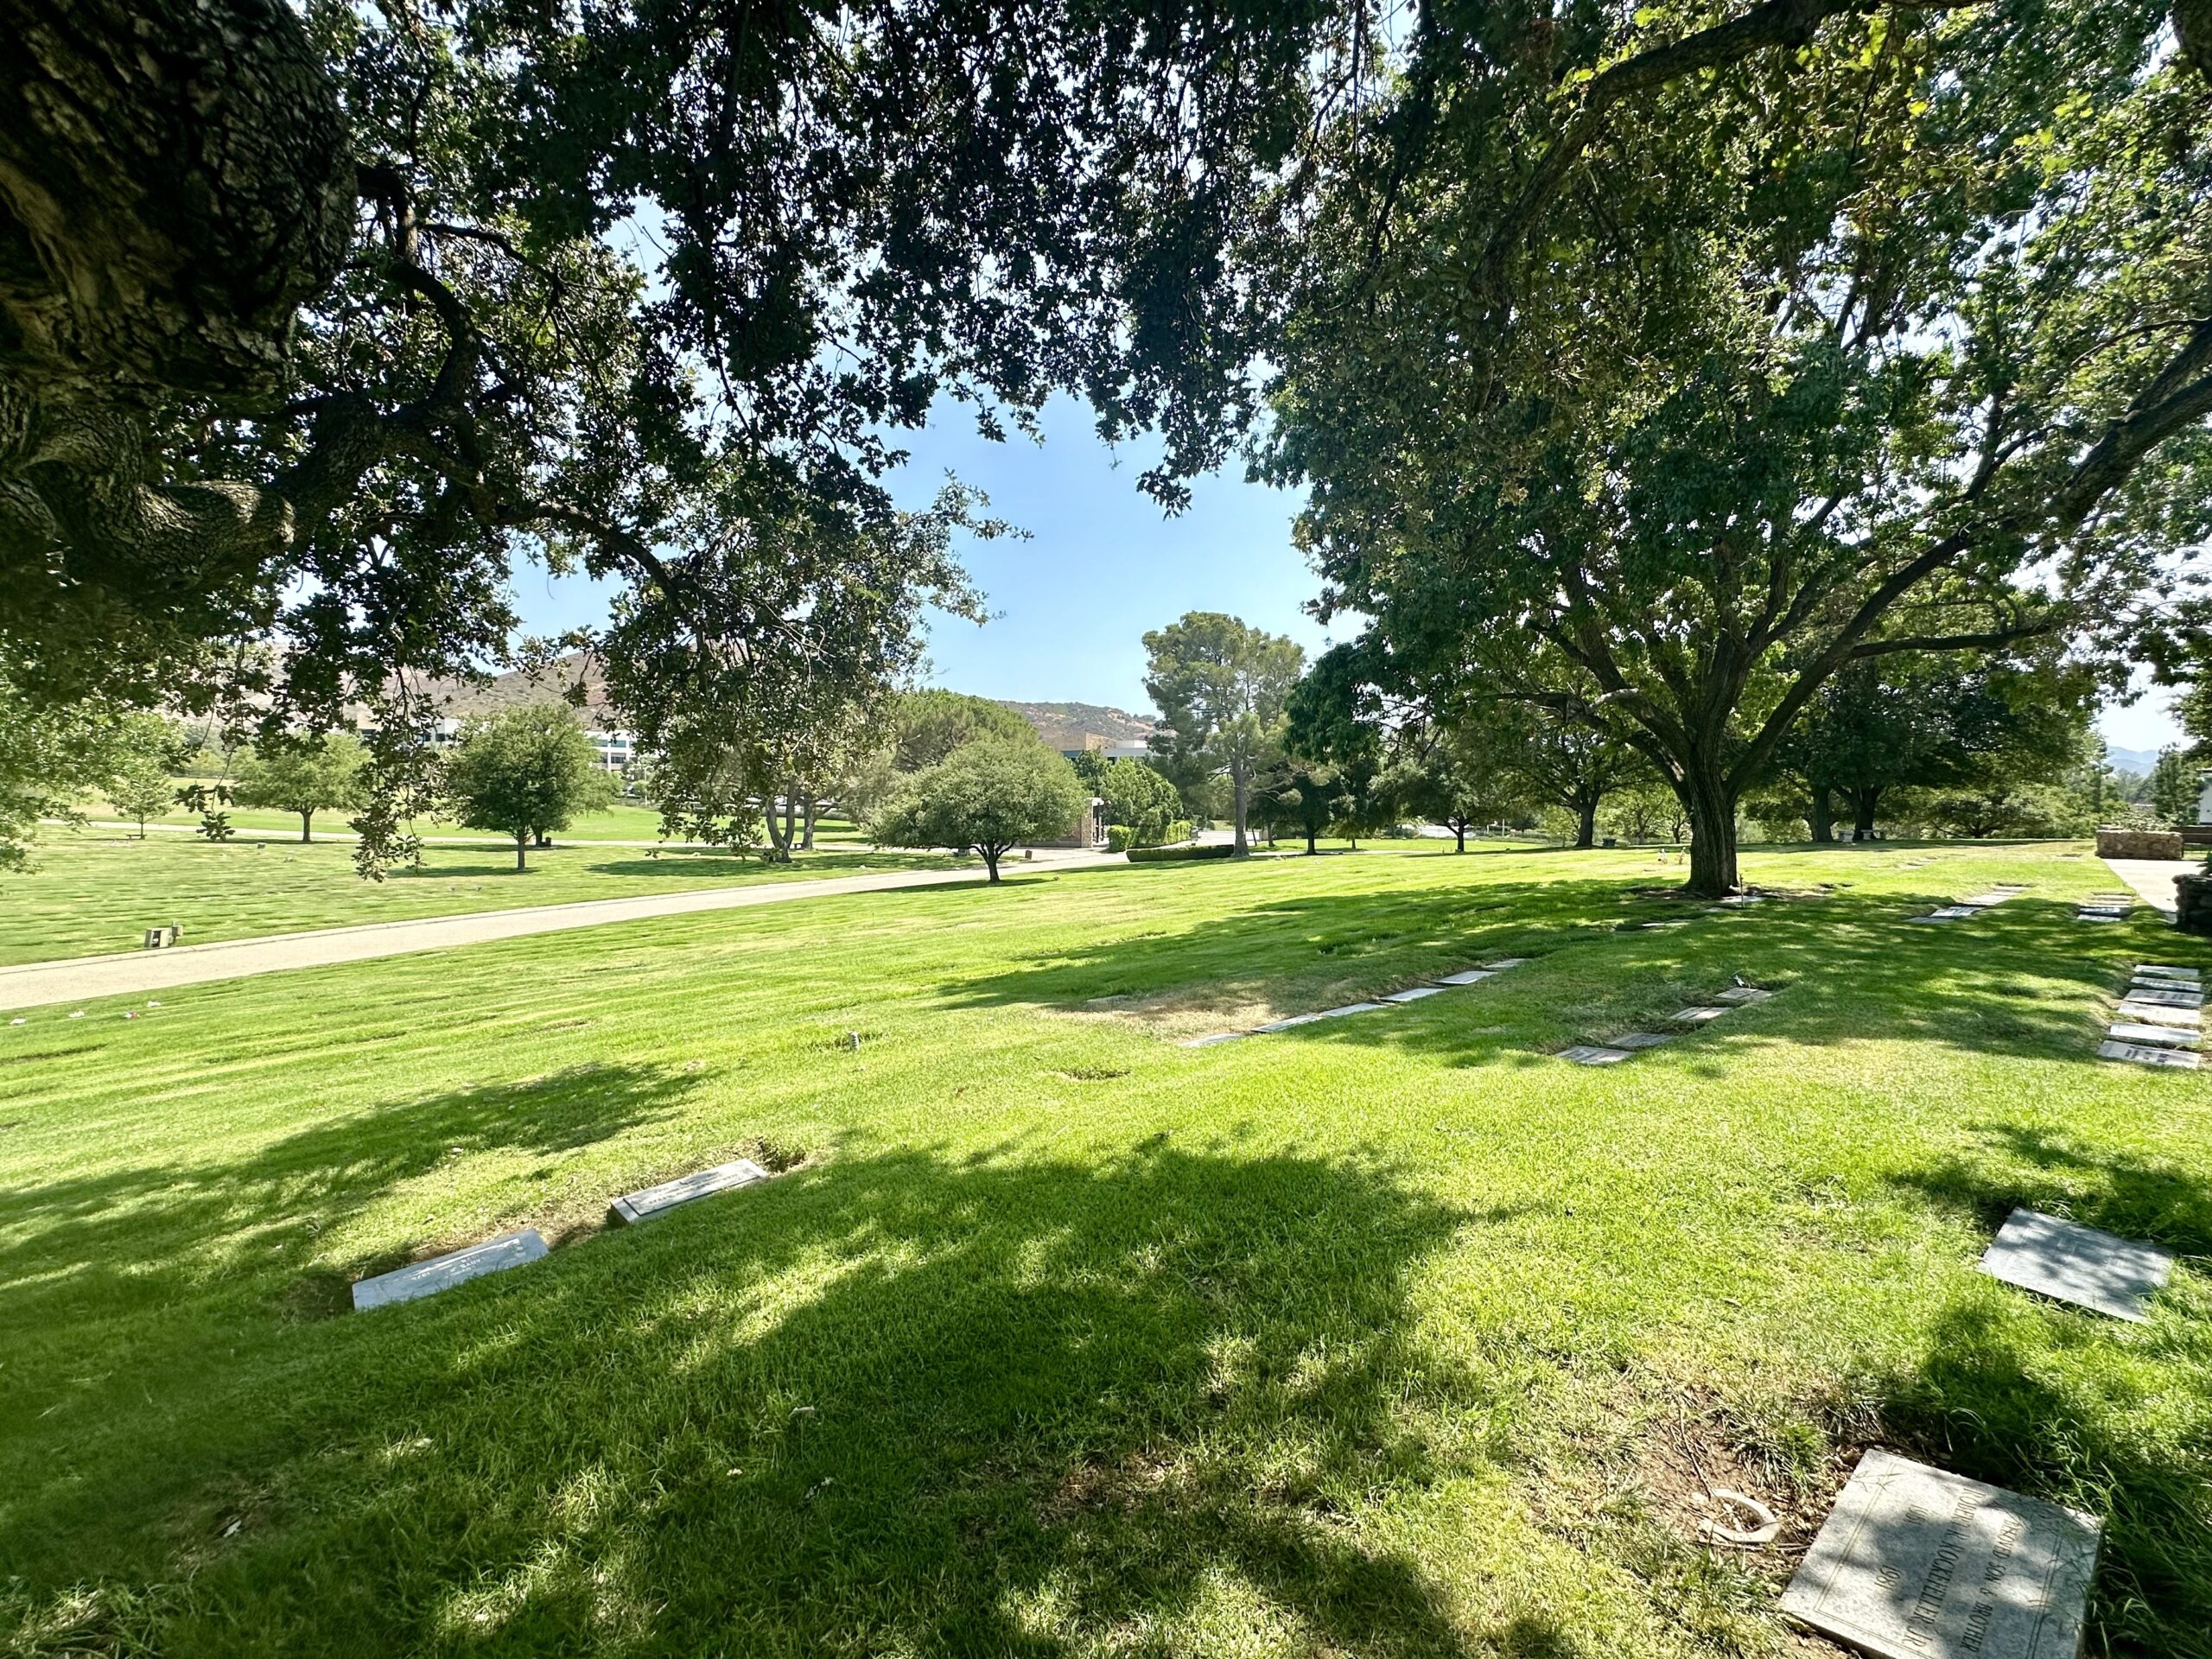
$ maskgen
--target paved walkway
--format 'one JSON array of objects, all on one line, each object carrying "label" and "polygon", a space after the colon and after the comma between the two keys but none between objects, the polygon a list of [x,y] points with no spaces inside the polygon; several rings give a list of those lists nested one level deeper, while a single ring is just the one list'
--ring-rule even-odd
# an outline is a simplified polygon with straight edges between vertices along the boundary
[{"label": "paved walkway", "polygon": [[2174,886],[2175,877],[2203,869],[2202,860],[2146,860],[2108,859],[2104,861],[2113,874],[2151,904],[2172,918],[2178,908]]},{"label": "paved walkway", "polygon": [[[980,868],[812,879],[471,913],[255,938],[0,968],[0,1009],[161,991],[194,983],[443,949],[506,938],[635,920],[863,893],[982,881]],[[1120,855],[1049,851],[1012,867],[1013,873],[1127,863]]]}]

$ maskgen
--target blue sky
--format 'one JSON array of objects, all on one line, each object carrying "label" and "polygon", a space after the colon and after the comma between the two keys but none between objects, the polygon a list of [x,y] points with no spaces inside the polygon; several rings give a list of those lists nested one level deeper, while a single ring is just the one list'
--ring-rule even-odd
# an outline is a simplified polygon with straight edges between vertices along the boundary
[{"label": "blue sky", "polygon": [[[1029,538],[969,543],[962,556],[994,614],[982,627],[949,616],[932,619],[929,682],[981,696],[1019,700],[1092,702],[1144,713],[1142,634],[1193,610],[1223,610],[1318,652],[1332,635],[1301,610],[1319,585],[1289,538],[1296,497],[1245,482],[1241,469],[1199,481],[1190,509],[1170,518],[1137,489],[1136,480],[1157,452],[1148,446],[1113,450],[1098,440],[1083,406],[1058,398],[1045,412],[1043,445],[1016,435],[999,444],[978,437],[958,409],[945,409],[930,429],[906,439],[912,457],[893,484],[903,505],[925,505],[949,470],[990,496],[990,512],[1031,532]],[[518,574],[518,601],[527,631],[546,634],[602,618],[607,592],[582,579],[555,582],[533,567]],[[1335,625],[1334,638],[1349,635],[1348,619]]]},{"label": "blue sky", "polygon": [[[1032,532],[1030,538],[969,544],[963,558],[995,614],[984,626],[940,616],[931,626],[929,681],[976,695],[1020,700],[1090,702],[1144,713],[1142,633],[1192,610],[1224,610],[1319,652],[1331,634],[1301,610],[1319,585],[1288,536],[1297,498],[1244,481],[1240,467],[1198,483],[1192,508],[1170,519],[1137,490],[1135,480],[1155,452],[1140,445],[1116,452],[1099,442],[1082,406],[1060,398],[1046,410],[1042,446],[1018,437],[996,444],[976,435],[961,410],[950,409],[906,444],[913,456],[894,485],[902,503],[925,505],[948,468],[991,496],[991,512]],[[607,593],[581,578],[555,582],[533,567],[518,574],[518,601],[527,631],[546,634],[604,618]],[[2154,691],[2130,708],[2107,708],[2099,724],[2113,745],[2152,751],[2177,737],[2164,694]],[[1339,618],[1334,637],[1348,636],[1355,623]]]}]

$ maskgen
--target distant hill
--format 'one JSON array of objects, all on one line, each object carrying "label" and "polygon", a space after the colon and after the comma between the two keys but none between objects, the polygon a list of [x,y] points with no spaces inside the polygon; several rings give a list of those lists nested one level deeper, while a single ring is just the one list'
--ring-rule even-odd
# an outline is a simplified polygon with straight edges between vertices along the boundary
[{"label": "distant hill", "polygon": [[461,719],[515,706],[564,701],[569,689],[581,680],[585,689],[584,707],[588,725],[599,723],[594,717],[606,703],[604,677],[596,662],[579,652],[563,655],[537,671],[514,671],[501,674],[481,684],[451,681],[434,682],[431,690],[448,713]]},{"label": "distant hill", "polygon": [[1087,736],[1117,744],[1142,743],[1158,727],[1158,721],[1114,708],[1077,702],[1039,702],[1000,699],[1001,705],[1012,709],[1031,722],[1048,747],[1065,751],[1096,746],[1084,742]]},{"label": "distant hill", "polygon": [[2158,752],[2126,747],[2108,744],[2106,752],[2107,763],[2116,770],[2146,776],[2153,770],[2158,759]]}]

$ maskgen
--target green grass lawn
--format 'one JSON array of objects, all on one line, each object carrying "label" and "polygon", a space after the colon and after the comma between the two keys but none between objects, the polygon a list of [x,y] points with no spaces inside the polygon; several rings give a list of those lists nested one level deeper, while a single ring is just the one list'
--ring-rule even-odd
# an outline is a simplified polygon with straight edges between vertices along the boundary
[{"label": "green grass lawn", "polygon": [[[654,842],[660,839],[660,817],[655,807],[619,801],[607,809],[579,815],[557,837],[558,841]],[[301,823],[296,814],[268,809],[233,806],[225,809],[234,831],[297,841]],[[446,820],[425,820],[416,825],[417,833],[435,839],[500,841],[499,837]],[[178,808],[149,822],[149,834],[181,836],[196,831],[198,817]],[[351,842],[346,810],[318,812],[313,823],[314,838]],[[842,820],[823,818],[817,823],[817,843],[858,845],[861,839],[855,826]],[[98,822],[124,823],[123,815],[109,803],[96,800],[82,803],[83,813]]]},{"label": "green grass lawn", "polygon": [[[2202,1077],[2097,1063],[2101,1012],[2130,960],[2212,960],[2159,925],[2082,925],[2066,901],[2113,880],[2075,848],[1948,849],[1916,872],[1887,848],[1754,856],[1749,874],[1803,896],[1719,912],[1635,894],[1681,872],[1651,854],[1471,854],[1110,868],[603,929],[174,991],[135,1020],[115,1001],[0,1031],[0,1623],[17,1652],[191,1655],[1564,1656],[1809,1656],[1772,1610],[1791,1565],[1860,1449],[1875,1442],[2106,1516],[2092,1652],[2212,1654],[2212,1090]],[[1973,1267],[2016,1203],[2166,1244],[2183,1262],[2142,1328],[2039,1303]],[[524,1224],[557,1245],[550,1259],[403,1308],[344,1313],[353,1278]],[[1202,1050],[1175,1038],[1371,993],[1510,953],[1526,967],[1410,1006]],[[611,1196],[744,1152],[792,1166],[778,1180],[621,1232],[599,1229]],[[1781,994],[1615,1069],[1575,1068],[1554,1051],[1643,1025],[1741,976]],[[1704,1484],[1751,1491],[1785,1514],[1784,1548],[1739,1556],[1697,1543]],[[2005,878],[2034,890],[1970,922],[1922,928],[1906,917]]]},{"label": "green grass lawn", "polygon": [[850,846],[798,854],[791,866],[768,866],[756,857],[715,852],[566,844],[531,851],[526,869],[516,871],[511,846],[426,847],[421,869],[397,868],[378,883],[355,875],[350,842],[235,842],[218,845],[183,836],[136,837],[48,829],[36,847],[37,868],[27,874],[0,874],[0,965],[137,950],[147,926],[179,924],[186,944],[303,930],[692,889],[912,868],[962,868],[976,861]]}]

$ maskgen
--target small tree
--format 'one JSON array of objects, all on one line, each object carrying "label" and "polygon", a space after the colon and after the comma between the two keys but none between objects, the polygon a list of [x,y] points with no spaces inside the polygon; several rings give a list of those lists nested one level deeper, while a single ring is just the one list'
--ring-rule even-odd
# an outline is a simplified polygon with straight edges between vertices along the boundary
[{"label": "small tree", "polygon": [[179,801],[173,774],[184,757],[185,744],[170,723],[158,715],[140,712],[121,720],[111,740],[111,756],[105,789],[109,800],[119,811],[137,823],[141,841],[145,838],[148,820],[162,817]]},{"label": "small tree", "polygon": [[[1104,805],[1106,823],[1127,828],[1134,845],[1154,845],[1162,840],[1181,803],[1178,791],[1164,776],[1144,762],[1132,759],[1116,759],[1098,766],[1095,787]],[[1076,768],[1080,781],[1082,767]]]},{"label": "small tree", "polygon": [[526,852],[531,842],[562,829],[600,793],[594,746],[566,707],[549,704],[519,707],[470,724],[447,764],[447,786],[463,825],[510,835],[515,842],[518,870],[526,869]]},{"label": "small tree", "polygon": [[1303,836],[1308,855],[1315,854],[1317,838],[1336,821],[1346,787],[1338,768],[1327,763],[1285,757],[1255,780],[1254,803],[1269,829],[1271,842],[1275,828],[1287,826]]},{"label": "small tree", "polygon": [[367,756],[357,739],[342,732],[301,741],[264,741],[250,750],[240,764],[232,798],[241,804],[281,810],[300,816],[302,843],[311,842],[312,817],[321,809],[358,806],[365,799],[364,769]]},{"label": "small tree", "polygon": [[966,744],[916,779],[884,808],[874,828],[875,840],[889,846],[972,848],[984,858],[990,883],[1000,882],[1000,861],[1009,849],[1024,842],[1063,836],[1085,808],[1086,798],[1070,763],[1032,738],[986,737]]}]

